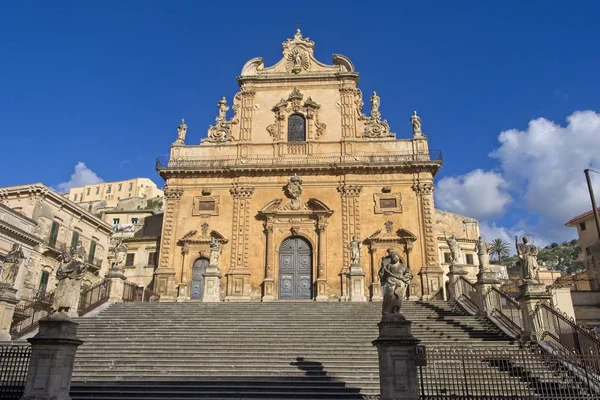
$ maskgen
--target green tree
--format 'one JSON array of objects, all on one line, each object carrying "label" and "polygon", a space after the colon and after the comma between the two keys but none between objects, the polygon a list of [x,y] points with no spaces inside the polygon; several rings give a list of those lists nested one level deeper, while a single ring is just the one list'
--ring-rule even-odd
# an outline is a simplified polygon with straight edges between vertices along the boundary
[{"label": "green tree", "polygon": [[495,256],[499,264],[501,263],[503,257],[508,257],[510,254],[510,248],[508,242],[500,238],[496,238],[489,244],[490,248],[490,256]]}]

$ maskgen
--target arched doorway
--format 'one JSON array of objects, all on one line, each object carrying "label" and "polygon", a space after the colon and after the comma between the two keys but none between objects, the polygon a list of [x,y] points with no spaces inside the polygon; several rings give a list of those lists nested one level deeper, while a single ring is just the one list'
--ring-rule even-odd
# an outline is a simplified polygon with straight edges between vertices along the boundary
[{"label": "arched doorway", "polygon": [[312,299],[312,249],[310,243],[302,237],[294,236],[284,240],[280,246],[279,257],[279,299]]},{"label": "arched doorway", "polygon": [[191,299],[199,300],[203,298],[204,284],[204,276],[206,269],[209,264],[209,260],[205,258],[198,258],[194,263],[192,269],[191,291],[190,296]]}]

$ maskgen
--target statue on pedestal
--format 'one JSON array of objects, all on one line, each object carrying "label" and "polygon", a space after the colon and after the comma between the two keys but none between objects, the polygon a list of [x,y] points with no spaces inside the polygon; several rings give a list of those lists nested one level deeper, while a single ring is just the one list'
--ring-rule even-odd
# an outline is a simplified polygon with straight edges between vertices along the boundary
[{"label": "statue on pedestal", "polygon": [[362,243],[353,236],[351,241],[348,246],[348,248],[350,251],[350,264],[353,265],[360,265],[361,251],[362,247]]},{"label": "statue on pedestal", "polygon": [[4,261],[2,265],[0,265],[0,285],[10,286],[12,287],[14,285],[19,268],[22,261],[25,257],[20,244],[14,242],[11,249],[6,255]]},{"label": "statue on pedestal", "polygon": [[61,263],[57,271],[56,276],[58,283],[54,295],[54,299],[52,309],[54,313],[62,308],[69,308],[68,314],[72,317],[78,316],[77,311],[79,300],[81,285],[82,280],[86,272],[88,267],[85,261],[85,257],[86,253],[81,241],[79,241],[77,247],[68,251],[63,252]]},{"label": "statue on pedestal", "polygon": [[413,135],[414,137],[418,137],[423,136],[423,133],[421,127],[421,120],[419,116],[417,115],[417,111],[414,111],[413,114],[410,119],[413,129]]},{"label": "statue on pedestal", "polygon": [[181,119],[181,123],[178,127],[177,130],[178,134],[177,139],[175,143],[182,144],[186,143],[185,142],[186,134],[187,130],[187,126],[185,122],[183,118]]},{"label": "statue on pedestal", "polygon": [[537,260],[538,251],[537,247],[529,243],[529,239],[524,236],[522,239],[522,243],[518,243],[518,236],[515,236],[515,243],[517,252],[517,256],[519,257],[523,275],[523,281],[536,281],[535,279],[539,266]]},{"label": "statue on pedestal", "polygon": [[210,250],[209,265],[216,266],[218,267],[219,263],[219,259],[222,247],[218,240],[214,237],[211,237],[210,248]]},{"label": "statue on pedestal", "polygon": [[483,236],[479,236],[477,241],[475,245],[475,250],[478,256],[479,262],[479,272],[489,272],[489,247],[487,243],[485,243]]},{"label": "statue on pedestal", "polygon": [[115,260],[113,264],[112,268],[119,269],[123,269],[124,265],[125,267],[126,258],[128,250],[128,245],[124,244],[122,240],[118,240],[120,241],[115,245],[114,251],[115,255]]},{"label": "statue on pedestal", "polygon": [[412,273],[404,264],[400,262],[400,258],[397,252],[392,249],[388,249],[386,256],[382,258],[381,265],[378,275],[382,285],[383,297],[382,315],[401,314],[401,310],[402,302],[409,284],[413,277]]},{"label": "statue on pedestal", "polygon": [[444,231],[444,236],[447,243],[449,247],[451,254],[451,264],[462,264],[461,260],[463,259],[461,257],[460,246],[454,234],[448,238],[445,233]]}]

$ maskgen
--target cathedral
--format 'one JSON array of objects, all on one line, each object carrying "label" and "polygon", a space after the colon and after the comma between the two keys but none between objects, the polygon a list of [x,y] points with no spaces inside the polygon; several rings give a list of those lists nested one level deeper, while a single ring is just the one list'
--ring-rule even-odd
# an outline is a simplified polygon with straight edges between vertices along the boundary
[{"label": "cathedral", "polygon": [[165,181],[165,203],[160,254],[153,286],[163,301],[263,301],[286,300],[345,301],[381,301],[381,289],[377,272],[382,259],[390,248],[395,250],[414,275],[407,297],[429,299],[442,288],[444,271],[441,266],[433,196],[433,180],[442,163],[441,152],[431,150],[416,112],[406,117],[406,134],[395,135],[380,110],[380,97],[374,92],[368,99],[371,105],[364,106],[362,91],[357,87],[359,75],[348,57],[334,53],[331,64],[318,61],[314,54],[314,42],[297,31],[293,38],[283,42],[283,58],[273,66],[265,66],[261,57],[247,61],[238,77],[239,89],[230,106],[226,98],[219,100],[215,123],[208,128],[207,137],[197,144],[186,139],[187,127],[182,119],[168,159],[157,159],[157,170]]}]

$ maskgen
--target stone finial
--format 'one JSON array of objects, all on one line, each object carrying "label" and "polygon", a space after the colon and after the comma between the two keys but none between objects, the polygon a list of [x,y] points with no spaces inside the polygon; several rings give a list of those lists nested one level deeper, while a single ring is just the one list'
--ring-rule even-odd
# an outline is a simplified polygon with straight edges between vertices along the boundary
[{"label": "stone finial", "polygon": [[395,135],[390,132],[390,127],[386,120],[382,120],[381,116],[381,112],[379,111],[380,103],[380,98],[375,91],[370,99],[371,103],[371,113],[369,117],[365,119],[365,129],[364,136],[368,138],[377,138],[394,137]]},{"label": "stone finial", "polygon": [[413,137],[422,137],[424,136],[422,131],[421,126],[422,125],[420,117],[417,115],[417,111],[414,111],[413,114],[410,119],[413,129]]},{"label": "stone finial", "polygon": [[207,138],[202,140],[203,143],[205,141],[214,143],[227,142],[232,140],[231,131],[231,125],[236,124],[238,120],[232,119],[228,120],[226,114],[229,109],[226,98],[224,97],[217,103],[218,109],[218,115],[215,120],[215,126],[211,125],[209,127]]}]

